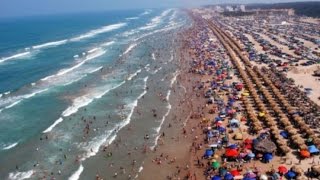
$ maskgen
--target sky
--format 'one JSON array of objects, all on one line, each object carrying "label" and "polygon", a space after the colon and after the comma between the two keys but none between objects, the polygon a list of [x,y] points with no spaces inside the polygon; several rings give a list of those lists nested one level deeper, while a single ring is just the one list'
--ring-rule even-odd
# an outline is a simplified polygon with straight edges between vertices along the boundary
[{"label": "sky", "polygon": [[[0,0],[0,17],[23,16],[28,16],[46,14],[61,14],[66,13],[85,12],[102,11],[120,9],[131,9],[152,8],[175,7],[189,7],[202,5],[207,4],[232,3],[265,3],[265,0]],[[286,2],[291,0],[269,0],[266,2]]]}]

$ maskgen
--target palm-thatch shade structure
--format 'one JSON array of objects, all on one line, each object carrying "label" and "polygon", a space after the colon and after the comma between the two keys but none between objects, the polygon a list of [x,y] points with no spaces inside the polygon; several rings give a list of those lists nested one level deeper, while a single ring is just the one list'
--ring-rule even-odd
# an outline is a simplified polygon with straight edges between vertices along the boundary
[{"label": "palm-thatch shade structure", "polygon": [[260,141],[255,144],[254,145],[254,149],[261,152],[266,153],[272,153],[276,151],[276,147],[275,143],[274,143],[268,139],[264,139]]}]

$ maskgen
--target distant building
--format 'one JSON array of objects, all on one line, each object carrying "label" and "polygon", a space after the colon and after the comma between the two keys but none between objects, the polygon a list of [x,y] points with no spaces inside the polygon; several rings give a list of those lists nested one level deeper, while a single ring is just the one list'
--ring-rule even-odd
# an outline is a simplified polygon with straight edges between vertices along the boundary
[{"label": "distant building", "polygon": [[215,11],[220,12],[224,12],[224,9],[220,6],[215,6],[214,9]]},{"label": "distant building", "polygon": [[240,7],[240,11],[245,12],[246,11],[245,6],[246,5],[240,5],[239,9]]},{"label": "distant building", "polygon": [[231,12],[234,11],[233,7],[229,6],[226,6],[225,10],[226,8],[226,12],[227,11]]}]

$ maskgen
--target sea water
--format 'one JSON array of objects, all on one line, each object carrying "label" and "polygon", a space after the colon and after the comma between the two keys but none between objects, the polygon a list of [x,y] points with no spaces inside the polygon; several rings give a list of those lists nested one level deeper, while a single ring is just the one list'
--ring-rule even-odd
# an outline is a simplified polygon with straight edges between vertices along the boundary
[{"label": "sea water", "polygon": [[[0,122],[0,175],[1,179],[36,179],[42,177],[54,177],[58,179],[93,179],[98,172],[106,177],[111,177],[114,173],[112,168],[101,172],[102,167],[107,166],[111,162],[129,168],[133,157],[126,157],[127,152],[139,147],[147,146],[151,148],[155,146],[163,123],[171,110],[170,97],[171,89],[179,73],[175,64],[177,32],[188,25],[188,19],[184,12],[177,9],[114,11],[99,13],[5,19],[0,19]],[[107,158],[103,146],[107,149],[113,145],[121,145],[119,152],[114,152],[112,157]],[[143,154],[137,154],[134,159],[138,164],[143,162]],[[153,118],[152,109],[156,109],[158,116]],[[151,138],[145,141],[143,134],[149,134]],[[142,171],[141,166],[136,165],[136,171]],[[133,128],[132,132],[127,132],[128,127]]]}]

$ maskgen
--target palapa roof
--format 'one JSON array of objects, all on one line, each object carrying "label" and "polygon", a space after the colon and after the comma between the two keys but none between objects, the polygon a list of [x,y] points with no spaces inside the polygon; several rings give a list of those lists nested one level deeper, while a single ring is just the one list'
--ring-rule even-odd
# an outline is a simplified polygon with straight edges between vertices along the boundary
[{"label": "palapa roof", "polygon": [[268,139],[264,139],[260,141],[254,145],[254,149],[261,152],[268,152],[272,153],[272,152],[276,151],[276,147],[275,143]]}]

